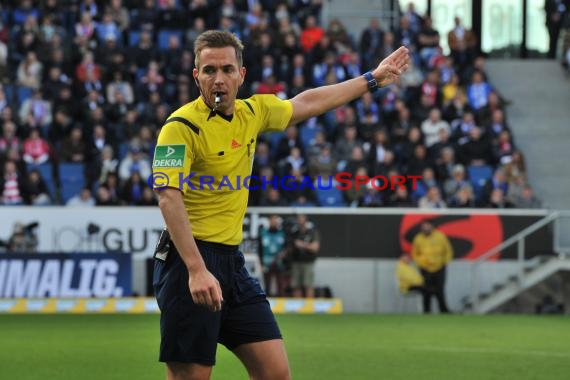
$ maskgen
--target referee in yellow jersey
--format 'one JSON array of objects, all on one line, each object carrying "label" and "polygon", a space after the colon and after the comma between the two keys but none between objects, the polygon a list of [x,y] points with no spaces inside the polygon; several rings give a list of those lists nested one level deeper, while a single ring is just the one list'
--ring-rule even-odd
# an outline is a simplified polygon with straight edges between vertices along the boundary
[{"label": "referee in yellow jersey", "polygon": [[258,133],[283,130],[288,126],[338,107],[380,87],[393,83],[408,66],[409,58],[407,49],[403,46],[381,62],[374,70],[342,83],[308,90],[289,100],[281,100],[273,95],[255,95],[247,99],[236,99],[238,89],[244,80],[247,71],[242,65],[242,43],[235,35],[220,31],[206,31],[196,39],[194,77],[201,94],[199,98],[181,107],[170,115],[161,130],[153,157],[153,175],[149,180],[159,195],[159,206],[167,227],[157,244],[153,286],[161,312],[161,332],[160,361],[166,362],[168,379],[209,379],[215,360],[217,342],[223,344],[242,361],[252,379],[287,379],[291,377],[286,353],[280,332],[265,295],[259,283],[249,275],[244,266],[244,258],[238,247],[242,239],[242,224],[249,194],[243,180],[251,173]]}]

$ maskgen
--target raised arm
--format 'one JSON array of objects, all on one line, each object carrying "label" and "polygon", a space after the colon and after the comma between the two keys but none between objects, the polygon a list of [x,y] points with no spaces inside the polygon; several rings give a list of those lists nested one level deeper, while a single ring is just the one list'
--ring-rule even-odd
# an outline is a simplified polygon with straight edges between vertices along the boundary
[{"label": "raised arm", "polygon": [[[312,117],[320,115],[330,110],[338,107],[360,97],[368,91],[368,81],[362,76],[360,77],[351,79],[344,82],[332,85],[319,87],[305,91],[292,98],[293,112],[290,124],[296,124]],[[401,73],[407,69],[410,60],[408,49],[402,46],[382,61],[371,73],[378,83],[378,87],[384,87],[395,82]]]}]

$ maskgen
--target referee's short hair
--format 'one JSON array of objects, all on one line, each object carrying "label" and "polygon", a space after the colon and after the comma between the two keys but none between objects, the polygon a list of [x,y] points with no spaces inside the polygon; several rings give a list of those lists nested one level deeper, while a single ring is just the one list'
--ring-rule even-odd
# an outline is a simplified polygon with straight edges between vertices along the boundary
[{"label": "referee's short hair", "polygon": [[204,32],[197,37],[194,44],[195,66],[199,69],[199,59],[201,51],[206,48],[221,48],[230,46],[234,48],[236,53],[236,57],[238,62],[238,67],[242,67],[243,63],[243,45],[240,39],[236,35],[226,31],[212,30]]}]

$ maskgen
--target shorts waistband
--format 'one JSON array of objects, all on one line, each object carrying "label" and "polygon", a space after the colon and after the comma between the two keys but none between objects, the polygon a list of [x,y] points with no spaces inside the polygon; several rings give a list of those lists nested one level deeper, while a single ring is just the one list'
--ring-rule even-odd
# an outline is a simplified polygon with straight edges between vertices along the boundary
[{"label": "shorts waistband", "polygon": [[195,239],[196,243],[199,247],[201,246],[216,251],[216,253],[229,255],[236,254],[239,250],[239,245],[228,245],[220,243],[204,241],[202,240]]}]

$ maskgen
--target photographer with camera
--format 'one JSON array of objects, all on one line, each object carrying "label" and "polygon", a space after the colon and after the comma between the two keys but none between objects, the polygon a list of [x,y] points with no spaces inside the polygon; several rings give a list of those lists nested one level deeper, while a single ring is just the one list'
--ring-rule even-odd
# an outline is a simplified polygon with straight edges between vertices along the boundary
[{"label": "photographer with camera", "polygon": [[38,227],[39,223],[36,222],[25,225],[19,222],[15,222],[13,229],[13,232],[7,243],[7,251],[10,253],[35,253],[38,245],[38,239],[36,234],[34,230]]},{"label": "photographer with camera", "polygon": [[299,214],[297,218],[297,224],[291,231],[292,235],[291,264],[291,285],[293,289],[293,296],[297,298],[303,297],[308,298],[314,298],[314,267],[317,255],[320,249],[320,236],[318,231],[312,223],[308,220],[307,215]]}]

